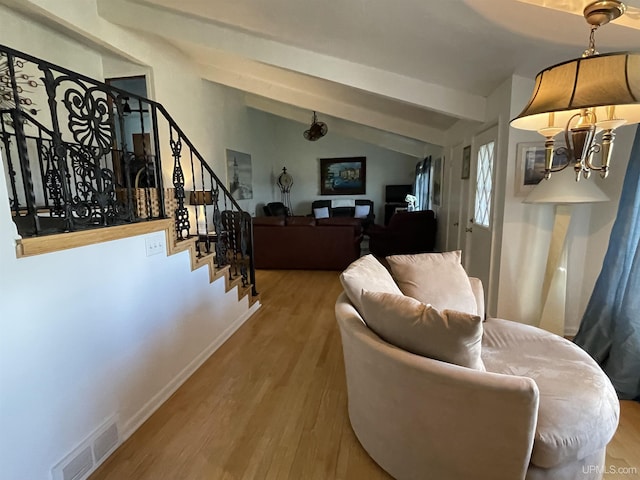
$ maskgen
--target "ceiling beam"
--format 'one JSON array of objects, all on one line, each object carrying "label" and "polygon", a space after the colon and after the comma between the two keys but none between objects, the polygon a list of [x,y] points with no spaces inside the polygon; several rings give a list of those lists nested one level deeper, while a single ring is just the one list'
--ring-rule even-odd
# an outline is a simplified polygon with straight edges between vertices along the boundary
[{"label": "ceiling beam", "polygon": [[[485,97],[426,82],[391,72],[306,50],[266,39],[203,19],[177,13],[169,9],[123,0],[98,0],[98,11],[101,16],[117,24],[156,35],[160,32],[168,39],[223,51],[262,63],[328,80],[422,107],[462,119],[484,121],[486,104]],[[201,64],[207,59],[199,58]]]},{"label": "ceiling beam", "polygon": [[309,90],[297,88],[296,85],[277,83],[261,75],[257,76],[251,76],[249,68],[232,69],[228,63],[220,68],[209,65],[201,65],[201,75],[205,79],[260,96],[268,98],[287,104],[293,105],[309,111],[316,110],[332,116],[381,130],[385,130],[395,134],[438,145],[442,144],[444,131],[412,122],[401,118],[388,116],[381,112],[368,109],[364,106],[347,103],[332,96],[316,89]]}]

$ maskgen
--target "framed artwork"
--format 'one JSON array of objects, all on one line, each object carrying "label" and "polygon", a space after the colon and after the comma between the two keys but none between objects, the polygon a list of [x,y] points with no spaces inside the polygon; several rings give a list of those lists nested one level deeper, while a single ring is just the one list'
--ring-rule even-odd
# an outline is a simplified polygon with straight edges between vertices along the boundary
[{"label": "framed artwork", "polygon": [[[534,142],[530,143],[519,143],[517,146],[517,162],[516,187],[515,191],[517,196],[525,196],[544,178],[545,162],[545,147],[543,142]],[[569,162],[566,155],[560,155],[554,152],[553,166],[558,167],[564,165]],[[556,150],[563,145],[561,145],[555,147]]]},{"label": "framed artwork", "polygon": [[461,179],[470,179],[471,155],[471,145],[464,147],[463,151],[462,160],[462,166]]},{"label": "framed artwork", "polygon": [[228,149],[226,151],[228,188],[234,199],[239,200],[253,199],[252,182],[252,171],[251,156],[248,154]]},{"label": "framed artwork", "polygon": [[328,158],[320,159],[320,195],[354,195],[366,193],[366,157],[347,157],[345,158]]},{"label": "framed artwork", "polygon": [[443,157],[439,157],[434,159],[432,165],[432,202],[434,206],[440,206],[441,204],[442,193],[443,173]]}]

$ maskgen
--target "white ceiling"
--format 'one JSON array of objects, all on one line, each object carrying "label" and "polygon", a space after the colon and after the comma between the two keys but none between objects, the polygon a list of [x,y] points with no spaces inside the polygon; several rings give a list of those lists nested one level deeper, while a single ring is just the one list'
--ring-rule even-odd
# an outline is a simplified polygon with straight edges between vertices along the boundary
[{"label": "white ceiling", "polygon": [[[306,0],[99,0],[100,14],[112,22],[161,36],[191,57],[200,67],[204,78],[244,90],[253,95],[301,108],[297,120],[308,122],[310,109],[323,114],[391,132],[424,142],[439,143],[439,138],[459,120],[484,122],[486,97],[513,73],[532,78],[544,67],[580,55],[587,44],[589,29],[580,12],[589,0],[386,0],[337,0],[322,2]],[[640,39],[640,0],[630,0],[628,15],[597,32],[596,40],[599,51],[638,49]],[[262,109],[269,110],[268,102],[261,101]]]}]

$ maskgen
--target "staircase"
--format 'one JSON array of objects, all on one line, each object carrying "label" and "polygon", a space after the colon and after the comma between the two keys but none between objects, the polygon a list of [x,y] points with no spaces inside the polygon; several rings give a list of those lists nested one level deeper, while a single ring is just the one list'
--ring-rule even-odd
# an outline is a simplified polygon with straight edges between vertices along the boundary
[{"label": "staircase", "polygon": [[[242,210],[229,191],[178,125],[161,104],[7,47],[0,45],[0,147],[6,172],[13,220],[22,239],[18,246],[18,256],[26,256],[84,244],[165,229],[168,254],[189,250],[192,270],[207,265],[211,282],[224,275],[228,290],[237,285],[239,298],[249,294],[251,306],[258,298],[253,257],[253,239],[250,215]],[[139,141],[133,146],[132,132]]]}]

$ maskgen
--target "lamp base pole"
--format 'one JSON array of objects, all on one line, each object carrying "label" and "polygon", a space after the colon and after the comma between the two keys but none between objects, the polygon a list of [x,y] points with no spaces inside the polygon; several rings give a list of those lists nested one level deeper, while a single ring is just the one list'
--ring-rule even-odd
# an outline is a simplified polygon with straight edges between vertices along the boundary
[{"label": "lamp base pole", "polygon": [[539,325],[543,329],[564,337],[567,281],[567,234],[569,229],[573,207],[569,205],[556,205],[554,223],[547,261],[542,292],[542,312]]}]

